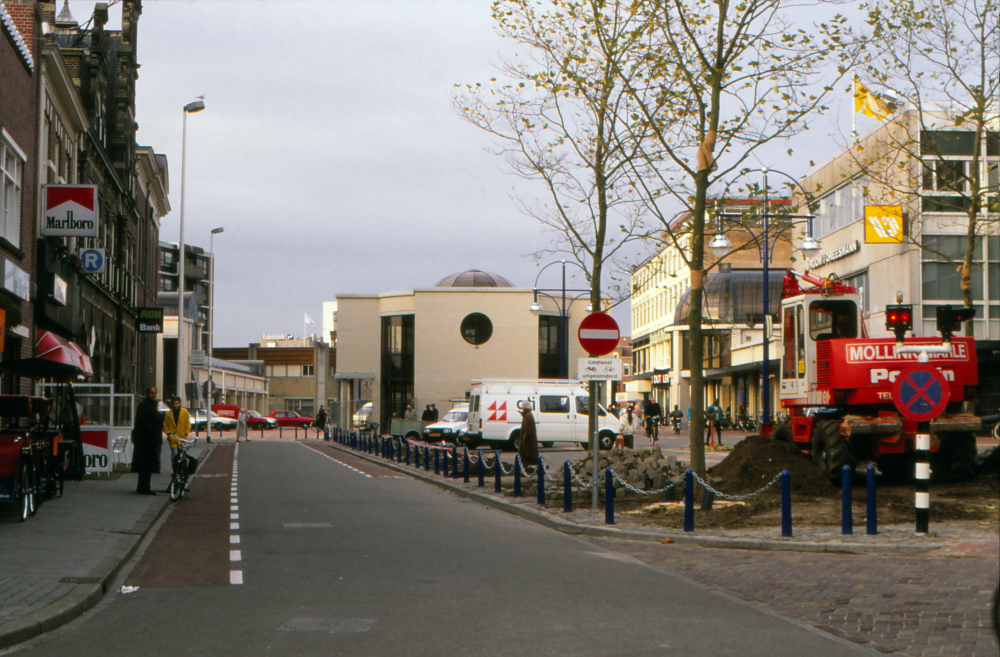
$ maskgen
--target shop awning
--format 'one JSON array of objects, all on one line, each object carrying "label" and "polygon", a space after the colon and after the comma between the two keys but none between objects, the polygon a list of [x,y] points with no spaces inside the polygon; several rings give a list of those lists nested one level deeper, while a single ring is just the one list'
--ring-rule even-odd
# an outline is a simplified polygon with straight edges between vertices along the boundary
[{"label": "shop awning", "polygon": [[69,376],[92,376],[93,372],[90,359],[76,344],[47,331],[37,330],[36,335],[35,356],[31,358],[2,362],[0,368],[29,378],[59,378]]},{"label": "shop awning", "polygon": [[[703,375],[707,378],[717,378],[747,372],[762,370],[763,362],[761,361],[750,362],[730,367],[710,370],[706,370]],[[769,369],[771,376],[778,376],[778,369],[780,365],[780,359],[771,359],[769,362]]]}]

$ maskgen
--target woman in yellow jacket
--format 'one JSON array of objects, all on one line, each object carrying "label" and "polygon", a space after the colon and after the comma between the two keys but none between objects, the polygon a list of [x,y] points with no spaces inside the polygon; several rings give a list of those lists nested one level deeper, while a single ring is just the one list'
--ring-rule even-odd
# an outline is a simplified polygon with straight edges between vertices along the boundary
[{"label": "woman in yellow jacket", "polygon": [[185,408],[181,407],[180,398],[174,397],[171,402],[171,409],[165,414],[163,427],[164,433],[166,433],[171,452],[171,463],[173,463],[180,450],[181,446],[179,439],[187,439],[191,429],[190,418],[188,412]]}]

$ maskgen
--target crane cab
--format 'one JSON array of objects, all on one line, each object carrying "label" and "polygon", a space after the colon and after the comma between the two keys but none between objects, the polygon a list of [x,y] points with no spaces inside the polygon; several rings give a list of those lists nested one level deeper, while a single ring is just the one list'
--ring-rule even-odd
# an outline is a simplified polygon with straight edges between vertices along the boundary
[{"label": "crane cab", "polygon": [[781,300],[781,333],[784,350],[781,362],[779,398],[784,406],[810,405],[810,393],[819,390],[817,360],[817,343],[828,339],[861,337],[864,332],[860,310],[860,296],[854,292],[829,296],[818,294],[804,293]]}]

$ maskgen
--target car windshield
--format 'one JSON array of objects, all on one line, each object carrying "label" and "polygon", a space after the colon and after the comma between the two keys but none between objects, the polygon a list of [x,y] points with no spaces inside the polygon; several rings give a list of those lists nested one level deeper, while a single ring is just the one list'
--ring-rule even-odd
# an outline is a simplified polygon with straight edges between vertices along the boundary
[{"label": "car windshield", "polygon": [[468,417],[468,412],[464,411],[449,411],[442,419],[443,422],[457,422],[466,421]]}]

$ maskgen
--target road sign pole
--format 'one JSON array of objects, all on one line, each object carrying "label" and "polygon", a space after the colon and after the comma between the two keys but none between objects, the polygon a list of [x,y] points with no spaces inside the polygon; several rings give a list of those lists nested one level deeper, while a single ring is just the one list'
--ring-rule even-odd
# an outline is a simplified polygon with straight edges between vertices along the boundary
[{"label": "road sign pole", "polygon": [[916,490],[915,497],[916,519],[916,535],[926,535],[929,530],[929,495],[930,477],[929,456],[930,446],[929,423],[920,423],[919,432],[916,436]]},{"label": "road sign pole", "polygon": [[593,446],[592,450],[593,456],[593,466],[592,509],[596,511],[598,509],[599,497],[598,485],[599,475],[599,459],[600,459],[598,418],[596,410],[597,406],[597,399],[598,381],[590,381],[588,385],[590,398],[590,425],[594,427],[593,436]]}]

